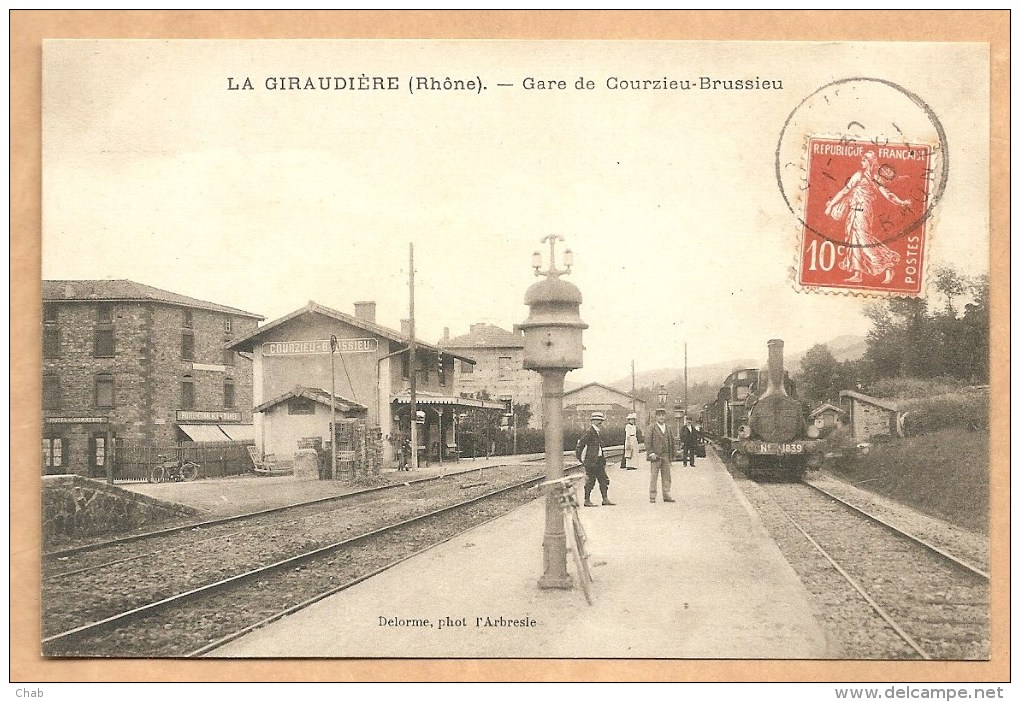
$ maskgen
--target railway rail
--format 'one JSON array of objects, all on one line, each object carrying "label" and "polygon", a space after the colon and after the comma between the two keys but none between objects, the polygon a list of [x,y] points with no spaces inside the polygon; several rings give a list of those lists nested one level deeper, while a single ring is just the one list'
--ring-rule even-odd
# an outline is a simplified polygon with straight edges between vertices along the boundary
[{"label": "railway rail", "polygon": [[971,562],[964,556],[952,553],[945,548],[936,545],[896,524],[891,521],[854,504],[822,486],[809,480],[803,480],[802,483],[832,500],[840,504],[847,509],[887,529],[891,532],[915,544],[947,562],[982,579],[986,582],[989,580],[989,574],[979,566]]},{"label": "railway rail", "polygon": [[[891,522],[858,507],[822,488],[808,483],[759,486],[776,509],[844,581],[881,621],[886,630],[894,632],[898,643],[878,643],[884,650],[879,657],[954,660],[986,659],[989,651],[988,574],[968,560],[906,532]],[[803,556],[795,559],[803,570],[809,560]]]},{"label": "railway rail", "polygon": [[[152,573],[154,567],[143,567],[144,554],[133,554],[99,564],[79,565],[59,573],[50,573],[43,587],[63,588],[64,595],[44,598],[51,607],[44,621],[43,654],[50,656],[93,656],[97,650],[105,656],[196,656],[243,633],[365,579],[481,523],[500,516],[538,496],[532,488],[546,476],[532,475],[477,493],[486,484],[464,483],[458,486],[476,493],[423,513],[391,508],[409,500],[409,496],[386,492],[354,511],[350,500],[337,510],[384,513],[370,529],[364,521],[359,532],[326,542],[310,538],[300,549],[269,550],[275,557],[257,556],[249,568],[206,582],[215,569],[190,563],[169,588],[126,590],[107,600],[73,608],[78,622],[55,614],[70,603],[70,593],[83,592],[75,577],[97,584],[97,571],[111,570],[102,584],[116,587],[119,566]],[[215,559],[209,548],[214,538],[226,543],[240,530],[226,534],[202,535],[190,541],[188,547]],[[149,537],[160,545],[185,531]],[[162,557],[186,564],[170,546]],[[267,533],[279,533],[281,522],[273,521]],[[456,481],[445,481],[447,488],[452,488]]]},{"label": "railway rail", "polygon": [[[508,462],[475,467],[404,481],[368,487],[337,495],[333,495],[252,512],[196,522],[189,522],[147,532],[140,533],[44,552],[42,556],[44,563],[63,559],[83,553],[104,549],[119,545],[161,537],[193,529],[200,529],[258,517],[280,513],[317,504],[326,504],[354,499],[360,496],[381,492],[410,484],[415,485],[491,469],[502,468],[515,463]],[[517,463],[531,462],[544,460],[544,455],[518,459]]]}]

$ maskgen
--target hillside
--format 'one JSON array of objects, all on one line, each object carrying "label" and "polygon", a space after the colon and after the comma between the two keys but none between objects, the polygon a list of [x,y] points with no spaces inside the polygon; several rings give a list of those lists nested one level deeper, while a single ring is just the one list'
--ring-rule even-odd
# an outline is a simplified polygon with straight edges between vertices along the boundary
[{"label": "hillside", "polygon": [[[693,385],[699,383],[720,384],[731,371],[740,368],[756,368],[761,366],[765,361],[763,352],[762,358],[739,358],[707,365],[688,367],[688,384]],[[842,335],[825,342],[833,356],[839,361],[861,358],[866,350],[866,340],[864,336]],[[636,373],[634,385],[638,388],[663,385],[683,379],[683,368],[661,368]],[[786,350],[784,362],[785,368],[792,374],[799,372],[801,360],[808,349],[794,351]],[[631,378],[628,376],[609,383],[612,387],[627,392],[631,389]]]}]

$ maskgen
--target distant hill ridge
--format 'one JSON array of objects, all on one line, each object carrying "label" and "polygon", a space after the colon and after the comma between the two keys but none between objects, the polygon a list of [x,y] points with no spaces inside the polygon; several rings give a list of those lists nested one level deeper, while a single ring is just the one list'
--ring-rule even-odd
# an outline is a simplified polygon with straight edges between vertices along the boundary
[{"label": "distant hill ridge", "polygon": [[[755,368],[764,367],[766,356],[763,344],[763,353],[761,358],[741,358],[688,368],[688,382],[692,385],[696,383],[721,383],[730,372],[739,368]],[[867,347],[866,337],[854,335],[841,335],[824,343],[838,361],[852,360],[862,357]],[[636,372],[634,386],[638,388],[653,386],[664,385],[683,378],[683,367],[679,368],[663,368]],[[799,372],[801,360],[808,349],[793,352],[787,349],[785,353],[784,366],[791,374]],[[607,384],[617,389],[627,391],[631,389],[631,377],[627,376]]]}]

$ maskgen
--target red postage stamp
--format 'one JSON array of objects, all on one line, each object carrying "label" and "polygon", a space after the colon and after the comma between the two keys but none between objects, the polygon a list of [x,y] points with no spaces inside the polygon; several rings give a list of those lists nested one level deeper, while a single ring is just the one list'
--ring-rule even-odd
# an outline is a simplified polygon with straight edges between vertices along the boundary
[{"label": "red postage stamp", "polygon": [[888,293],[907,296],[919,296],[923,288],[924,253],[931,172],[929,165],[932,150],[928,145],[885,143],[840,139],[810,138],[808,143],[806,192],[804,202],[803,231],[798,279],[801,286]]}]

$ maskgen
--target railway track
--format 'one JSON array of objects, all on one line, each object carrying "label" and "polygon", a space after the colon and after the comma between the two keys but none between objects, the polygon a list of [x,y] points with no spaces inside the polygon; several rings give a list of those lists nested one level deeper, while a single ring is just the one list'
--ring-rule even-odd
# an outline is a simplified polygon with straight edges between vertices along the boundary
[{"label": "railway track", "polygon": [[[200,529],[282,513],[318,504],[327,504],[347,502],[363,496],[386,491],[409,485],[417,485],[487,470],[503,468],[514,463],[509,462],[469,468],[411,480],[368,487],[338,495],[334,495],[248,513],[197,522],[191,522],[151,531],[49,551],[42,554],[43,563],[54,562],[84,553],[106,549],[124,544],[164,537],[189,530]],[[520,459],[515,463],[525,463],[544,460],[544,456],[540,456]]]},{"label": "railway track", "polygon": [[[207,528],[152,537],[144,546],[177,563],[181,574],[165,587],[156,575],[155,587],[121,592],[88,604],[76,603],[72,617],[55,616],[72,598],[82,596],[84,582],[100,593],[113,587],[124,570],[151,572],[159,569],[145,563],[145,554],[130,554],[101,564],[77,565],[44,580],[44,604],[51,605],[44,617],[43,655],[60,656],[176,657],[201,654],[249,630],[363,580],[483,522],[497,517],[539,496],[532,488],[545,477],[533,474],[523,479],[518,476],[497,487],[463,481],[471,495],[428,511],[414,510],[413,497],[396,491],[356,507],[349,502],[330,511],[333,533],[344,537],[324,541],[318,533],[315,538],[290,540],[285,549],[269,549],[251,560],[251,567],[210,579],[216,572],[214,554],[243,532],[236,530],[210,536]],[[183,533],[193,536],[195,531],[203,533],[188,542],[188,548],[202,556],[186,559],[170,545],[160,553],[159,546]],[[338,522],[339,515],[354,512],[375,514],[375,523],[362,522],[359,529]],[[258,532],[272,539],[285,526],[274,512],[274,521]],[[289,526],[307,527],[307,520],[323,516],[321,512],[288,521]],[[464,491],[445,480],[447,489]],[[244,536],[256,529],[249,523]],[[425,500],[436,502],[435,494]]]},{"label": "railway track", "polygon": [[[988,574],[968,559],[908,533],[890,521],[850,503],[819,486],[804,483],[759,485],[771,504],[799,534],[828,565],[843,581],[842,591],[867,603],[874,620],[857,626],[885,629],[886,636],[874,636],[882,653],[875,657],[935,660],[980,660],[989,657]],[[794,568],[810,569],[808,556],[794,558]],[[830,596],[840,589],[830,581],[826,587]]]}]

